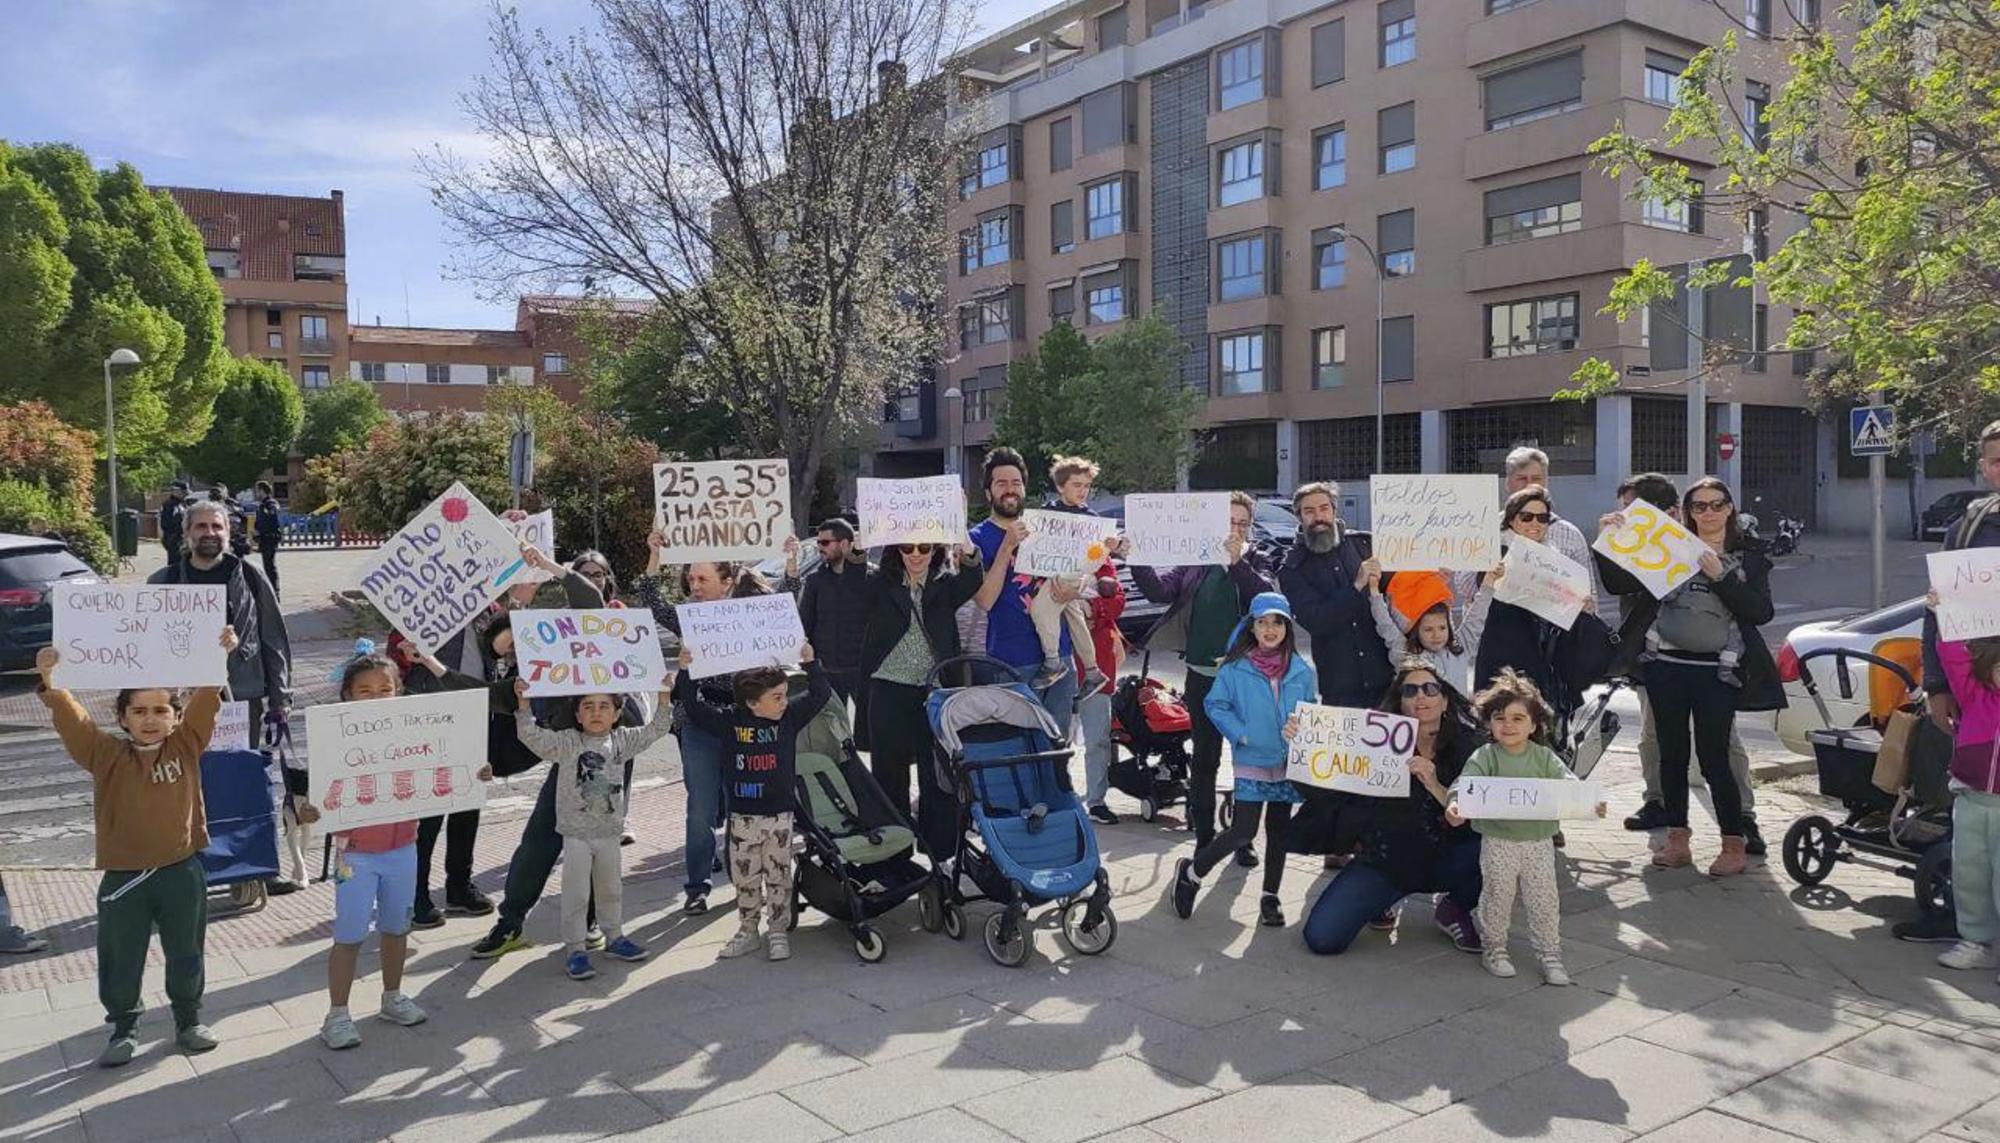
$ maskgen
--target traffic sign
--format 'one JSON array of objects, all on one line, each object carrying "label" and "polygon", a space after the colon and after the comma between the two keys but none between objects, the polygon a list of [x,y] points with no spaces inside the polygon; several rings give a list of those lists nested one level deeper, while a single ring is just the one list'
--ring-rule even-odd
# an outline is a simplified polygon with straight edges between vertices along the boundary
[{"label": "traffic sign", "polygon": [[1738,441],[1733,433],[1720,433],[1717,440],[1718,455],[1721,460],[1728,461],[1732,459],[1736,451]]},{"label": "traffic sign", "polygon": [[1853,456],[1885,456],[1893,452],[1894,410],[1888,406],[1857,407],[1850,411],[1850,447]]}]

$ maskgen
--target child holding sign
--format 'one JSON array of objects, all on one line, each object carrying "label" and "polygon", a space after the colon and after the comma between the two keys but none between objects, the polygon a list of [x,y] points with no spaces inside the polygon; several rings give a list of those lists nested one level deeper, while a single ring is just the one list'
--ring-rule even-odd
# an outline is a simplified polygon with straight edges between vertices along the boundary
[{"label": "child holding sign", "polygon": [[[154,687],[119,690],[114,707],[123,737],[96,727],[80,702],[50,681],[61,658],[52,646],[37,653],[38,693],[51,713],[55,730],[72,759],[92,776],[97,866],[104,874],[98,890],[97,943],[99,994],[113,1032],[96,1062],[107,1069],[129,1063],[136,1051],[144,967],[153,929],[158,928],[165,961],[165,988],[173,1011],[179,1048],[192,1055],[213,1050],[219,1043],[198,1017],[205,984],[204,957],[207,885],[198,854],[209,842],[200,777],[200,758],[210,741],[221,704],[219,687],[200,687],[186,699],[171,689]],[[239,643],[233,626],[225,626],[220,639],[226,655]]]},{"label": "child holding sign", "polygon": [[[1561,961],[1559,893],[1556,880],[1554,839],[1559,825],[1555,820],[1474,820],[1474,827],[1481,836],[1480,863],[1483,882],[1476,925],[1483,938],[1483,965],[1495,977],[1510,978],[1517,974],[1506,949],[1515,898],[1518,893],[1528,914],[1531,938],[1545,982],[1558,987],[1572,983]],[[1509,668],[1475,698],[1475,711],[1488,728],[1492,741],[1472,754],[1460,777],[1567,779],[1573,777],[1546,742],[1553,715],[1534,683]],[[1446,821],[1455,828],[1468,820],[1454,799],[1446,810]],[[1597,815],[1603,817],[1608,807],[1598,804]]]},{"label": "child holding sign", "polygon": [[[1959,941],[1937,958],[1940,965],[1957,970],[1991,970],[2000,966],[1993,944],[2000,936],[2000,910],[1996,910],[1996,887],[2000,887],[2000,639],[1988,637],[1966,641],[1939,641],[1936,653],[1960,712],[1955,724],[1955,747],[1949,767],[1953,792],[1951,850],[1952,884]],[[1939,605],[1939,593],[1932,589],[1926,602],[1933,613]]]}]

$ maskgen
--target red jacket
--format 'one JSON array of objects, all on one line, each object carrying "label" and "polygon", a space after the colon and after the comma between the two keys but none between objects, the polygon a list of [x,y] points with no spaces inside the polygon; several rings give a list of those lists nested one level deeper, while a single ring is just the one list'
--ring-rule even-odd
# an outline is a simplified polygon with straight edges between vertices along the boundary
[{"label": "red jacket", "polygon": [[[1108,579],[1115,586],[1111,595],[1088,600],[1090,607],[1090,622],[1098,667],[1107,677],[1107,681],[1098,693],[1108,694],[1115,693],[1117,674],[1114,661],[1118,639],[1118,621],[1125,609],[1126,598],[1115,567],[1107,560],[1097,571],[1094,577],[1100,580]],[[1079,679],[1083,673],[1083,665],[1080,660],[1076,665]]]}]

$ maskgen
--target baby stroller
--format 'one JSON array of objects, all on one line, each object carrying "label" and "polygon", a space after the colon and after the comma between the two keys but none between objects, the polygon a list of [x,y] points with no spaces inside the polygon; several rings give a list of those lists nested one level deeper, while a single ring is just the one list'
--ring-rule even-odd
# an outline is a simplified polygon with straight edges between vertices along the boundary
[{"label": "baby stroller", "polygon": [[226,916],[260,911],[269,902],[265,881],[279,875],[278,836],[267,757],[257,750],[210,750],[201,755],[201,783],[210,842],[199,855],[209,888],[230,887],[233,907]]},{"label": "baby stroller", "polygon": [[1578,779],[1587,779],[1622,729],[1620,716],[1609,708],[1618,691],[1630,685],[1630,679],[1614,678],[1607,681],[1602,692],[1562,720],[1557,741],[1557,753]]},{"label": "baby stroller", "polygon": [[[1118,931],[1110,907],[1109,879],[1101,867],[1093,828],[1067,779],[1071,752],[1063,732],[1012,667],[986,656],[965,656],[938,664],[930,678],[927,714],[937,746],[936,763],[941,786],[955,793],[962,817],[948,885],[952,908],[969,901],[991,900],[1004,907],[985,922],[984,941],[994,962],[1013,968],[1026,962],[1030,949],[1026,912],[1050,901],[1058,904],[1063,939],[1080,955],[1098,955],[1110,948]],[[940,683],[950,669],[967,669],[967,685],[949,688]],[[976,888],[973,896],[964,896],[961,887],[967,877]],[[988,673],[997,681],[981,685],[971,680]]]},{"label": "baby stroller", "polygon": [[1160,810],[1186,799],[1191,771],[1191,717],[1179,691],[1149,676],[1150,653],[1142,655],[1141,673],[1120,679],[1112,699],[1111,740],[1122,749],[1107,770],[1110,785],[1139,802],[1141,821],[1152,822]]},{"label": "baby stroller", "polygon": [[[1879,653],[1892,649],[1886,643],[1872,653],[1835,647],[1809,651],[1797,660],[1800,679],[1826,725],[1807,734],[1815,753],[1821,793],[1840,800],[1847,814],[1839,825],[1816,813],[1794,822],[1783,840],[1783,862],[1788,875],[1802,887],[1821,884],[1841,861],[1889,870],[1912,880],[1916,902],[1926,921],[1948,921],[1955,913],[1951,882],[1950,743],[1936,741],[1944,735],[1924,714],[1924,696],[1910,668]],[[1835,727],[1809,666],[1812,661],[1833,656],[1842,699],[1852,699],[1851,661],[1888,673],[1870,680],[1902,685],[1884,701],[1872,702],[1869,723],[1853,727]],[[1883,725],[1894,713],[1917,716],[1910,756],[1908,780],[1892,795],[1872,782],[1883,741]],[[1889,688],[1870,685],[1877,698]]]},{"label": "baby stroller", "polygon": [[[856,754],[845,703],[835,695],[806,727],[797,742],[795,832],[803,839],[803,853],[796,870],[790,924],[796,926],[802,901],[849,927],[857,955],[866,963],[879,963],[887,954],[886,941],[869,922],[915,895],[919,898],[919,921],[927,933],[946,928],[947,907],[942,878],[916,860],[916,833],[905,811],[893,805]],[[800,701],[805,691],[803,675],[792,679],[792,701]],[[957,916],[958,935],[963,935],[963,913]]]}]

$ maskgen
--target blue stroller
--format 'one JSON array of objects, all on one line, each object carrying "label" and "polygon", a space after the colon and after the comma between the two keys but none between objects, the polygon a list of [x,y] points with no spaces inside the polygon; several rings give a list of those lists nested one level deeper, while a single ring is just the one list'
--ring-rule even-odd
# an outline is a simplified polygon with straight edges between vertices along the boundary
[{"label": "blue stroller", "polygon": [[[1004,907],[985,922],[984,942],[994,962],[1013,968],[1024,963],[1030,952],[1027,910],[1051,902],[1058,903],[1063,939],[1080,955],[1098,955],[1112,947],[1118,929],[1110,908],[1109,878],[1102,869],[1093,827],[1068,781],[1069,748],[1066,736],[1012,667],[986,656],[966,656],[941,662],[931,674],[927,711],[935,741],[940,785],[956,795],[961,814],[958,848],[947,875],[950,896],[945,931],[953,938],[963,934],[960,904],[987,899]],[[957,672],[967,684],[950,688],[940,681]],[[997,681],[979,685],[971,680],[988,673]],[[969,877],[976,891],[969,897],[961,889]]]},{"label": "blue stroller", "polygon": [[230,887],[234,914],[259,911],[267,904],[266,880],[279,875],[278,838],[267,756],[256,750],[231,750],[205,751],[200,760],[202,789],[210,843],[199,855],[209,888]]}]

